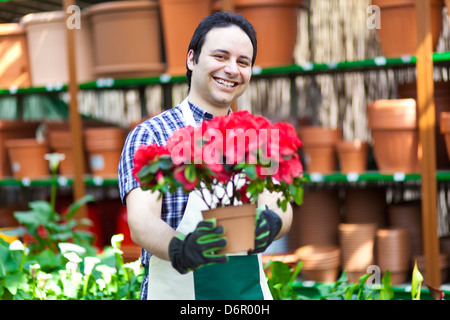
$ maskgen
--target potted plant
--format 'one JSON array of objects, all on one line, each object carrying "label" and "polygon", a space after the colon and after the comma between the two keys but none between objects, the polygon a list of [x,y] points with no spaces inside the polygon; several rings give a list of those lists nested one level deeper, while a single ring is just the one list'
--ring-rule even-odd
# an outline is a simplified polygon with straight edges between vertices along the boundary
[{"label": "potted plant", "polygon": [[[303,195],[302,180],[302,165],[299,158],[298,149],[302,144],[293,126],[287,123],[271,123],[264,117],[251,115],[248,111],[237,111],[228,116],[218,116],[196,128],[190,126],[178,130],[170,137],[166,146],[159,146],[155,144],[140,147],[135,153],[133,174],[140,183],[142,189],[156,191],[161,193],[172,192],[180,187],[186,192],[197,192],[209,210],[222,211],[227,208],[236,213],[232,206],[239,205],[252,206],[253,215],[249,215],[251,223],[250,227],[254,229],[255,205],[259,194],[266,190],[270,192],[279,192],[282,196],[277,203],[282,210],[286,210],[287,204],[293,199],[297,204],[301,205]],[[234,228],[225,226],[228,247],[238,250],[233,244],[233,237],[230,233]],[[225,212],[219,212],[217,223],[222,225],[221,218],[225,216]],[[242,231],[237,237],[237,243],[241,243]],[[209,216],[210,212],[203,212],[203,217]],[[255,233],[250,229],[249,235]]]}]

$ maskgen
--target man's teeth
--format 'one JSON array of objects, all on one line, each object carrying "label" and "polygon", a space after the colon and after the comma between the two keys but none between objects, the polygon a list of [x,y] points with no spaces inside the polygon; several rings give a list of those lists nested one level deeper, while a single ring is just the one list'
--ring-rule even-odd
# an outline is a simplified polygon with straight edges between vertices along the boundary
[{"label": "man's teeth", "polygon": [[229,87],[233,87],[235,84],[234,82],[230,82],[222,79],[216,79],[217,82],[221,84]]}]

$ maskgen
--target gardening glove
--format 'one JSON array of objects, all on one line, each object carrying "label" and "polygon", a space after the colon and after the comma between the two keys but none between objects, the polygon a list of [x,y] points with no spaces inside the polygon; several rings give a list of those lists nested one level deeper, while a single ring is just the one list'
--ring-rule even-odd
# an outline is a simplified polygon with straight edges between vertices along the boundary
[{"label": "gardening glove", "polygon": [[223,237],[224,229],[222,226],[216,226],[216,219],[204,220],[199,223],[194,231],[186,235],[180,234],[175,235],[170,242],[169,247],[169,256],[173,267],[182,274],[192,271],[201,266],[211,263],[226,263],[229,259],[223,254],[214,254],[214,251],[220,250],[226,246],[227,242],[226,238]]},{"label": "gardening glove", "polygon": [[264,252],[266,248],[270,245],[278,234],[281,228],[282,224],[281,218],[273,211],[269,209],[266,205],[264,210],[261,211],[257,210],[255,229],[255,244],[254,249],[247,253],[252,254]]}]

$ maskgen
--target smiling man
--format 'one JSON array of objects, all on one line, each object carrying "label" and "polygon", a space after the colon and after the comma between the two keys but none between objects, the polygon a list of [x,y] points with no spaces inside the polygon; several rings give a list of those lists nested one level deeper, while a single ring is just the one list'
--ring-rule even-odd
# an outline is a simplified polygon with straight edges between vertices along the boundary
[{"label": "smiling man", "polygon": [[213,222],[201,221],[200,205],[201,199],[193,192],[185,194],[181,188],[175,192],[164,194],[161,200],[157,192],[143,191],[132,175],[133,155],[142,144],[166,145],[168,139],[177,129],[191,125],[196,126],[219,115],[225,115],[231,112],[230,106],[248,87],[257,50],[255,31],[250,23],[240,15],[227,12],[218,12],[207,17],[201,22],[195,31],[188,48],[186,62],[189,93],[185,100],[178,105],[140,124],[127,137],[119,165],[119,184],[122,201],[127,206],[128,220],[132,240],[142,247],[141,261],[147,272],[142,285],[141,299],[272,299],[262,267],[261,254],[273,240],[282,236],[289,230],[292,219],[292,211],[290,207],[284,212],[276,206],[277,195],[263,194],[258,198],[258,205],[265,204],[267,209],[258,216],[255,229],[255,251],[232,256],[216,255],[215,251],[226,246],[227,242],[223,235],[224,229]]}]

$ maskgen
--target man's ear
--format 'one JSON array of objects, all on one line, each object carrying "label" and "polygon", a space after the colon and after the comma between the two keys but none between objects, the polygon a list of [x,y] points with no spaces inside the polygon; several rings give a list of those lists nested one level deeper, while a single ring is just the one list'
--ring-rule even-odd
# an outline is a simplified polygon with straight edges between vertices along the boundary
[{"label": "man's ear", "polygon": [[194,67],[195,63],[194,58],[194,50],[192,49],[190,49],[187,54],[187,66],[190,71],[192,71]]}]

